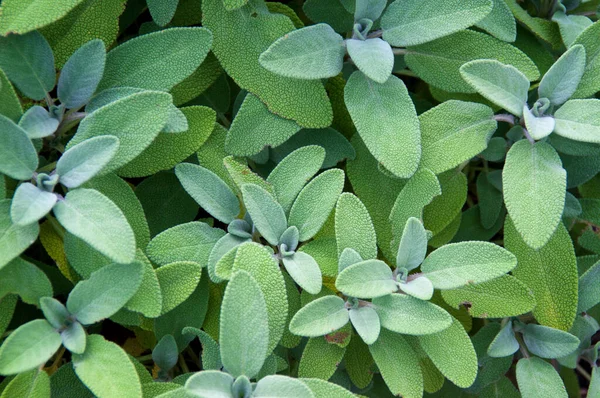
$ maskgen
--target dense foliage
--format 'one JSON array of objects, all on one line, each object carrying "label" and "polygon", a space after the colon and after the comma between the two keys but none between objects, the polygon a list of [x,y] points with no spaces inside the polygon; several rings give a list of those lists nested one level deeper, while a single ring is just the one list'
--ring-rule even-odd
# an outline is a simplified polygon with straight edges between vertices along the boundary
[{"label": "dense foliage", "polygon": [[287,3],[248,0],[2,0],[0,8],[0,398],[137,397],[284,397],[305,398],[388,397],[600,397],[599,343],[600,287],[600,0],[296,0]]}]

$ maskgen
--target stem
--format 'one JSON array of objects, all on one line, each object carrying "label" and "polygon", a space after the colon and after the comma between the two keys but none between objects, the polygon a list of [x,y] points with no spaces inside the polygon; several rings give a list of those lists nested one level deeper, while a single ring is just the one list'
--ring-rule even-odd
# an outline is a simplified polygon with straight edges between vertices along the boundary
[{"label": "stem", "polygon": [[218,112],[217,115],[219,119],[220,119],[224,126],[224,127],[229,128],[231,124],[231,123],[222,113]]},{"label": "stem", "polygon": [[146,355],[135,358],[140,362],[144,362],[145,361],[152,360],[152,354],[148,354]]},{"label": "stem", "polygon": [[508,123],[514,126],[515,124],[515,119],[513,115],[509,114],[496,114],[498,115],[494,115],[493,119],[497,121],[507,122]]},{"label": "stem", "polygon": [[520,334],[519,333],[515,333],[515,337],[517,340],[518,341],[520,350],[522,354],[525,358],[530,358],[530,356],[526,348],[522,338]]},{"label": "stem", "polygon": [[55,359],[50,367],[52,369],[57,369],[59,364],[62,359],[65,352],[65,347],[63,346],[62,345]]},{"label": "stem", "polygon": [[181,368],[184,373],[189,373],[190,371],[185,362],[185,359],[182,357],[184,356],[180,354],[179,357],[179,364]]},{"label": "stem", "polygon": [[77,125],[80,120],[87,116],[87,113],[83,112],[75,112],[71,113],[67,113],[61,122],[55,133],[56,137],[61,135],[72,128]]},{"label": "stem", "polygon": [[49,94],[50,93],[46,93],[45,98],[46,103],[48,108],[54,104],[54,102],[52,98]]},{"label": "stem", "polygon": [[372,32],[367,35],[367,38],[377,38],[382,36],[383,32],[382,30],[377,30]]},{"label": "stem", "polygon": [[523,128],[524,134],[525,136],[531,144],[535,144],[535,140],[533,139],[526,128]]},{"label": "stem", "polygon": [[404,48],[393,48],[392,50],[394,55],[404,55],[408,53],[408,50]]},{"label": "stem", "polygon": [[406,70],[402,70],[395,72],[394,73],[394,74],[407,76],[410,77],[418,78],[418,76],[413,72],[409,70],[405,69]]},{"label": "stem", "polygon": [[586,380],[591,381],[591,375],[579,364],[577,364],[576,368],[577,370]]}]

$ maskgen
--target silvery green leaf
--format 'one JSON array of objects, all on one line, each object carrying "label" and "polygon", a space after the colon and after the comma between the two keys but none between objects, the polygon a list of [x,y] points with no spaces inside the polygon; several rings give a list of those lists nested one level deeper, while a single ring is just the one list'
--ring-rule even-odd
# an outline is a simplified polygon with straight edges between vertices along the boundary
[{"label": "silvery green leaf", "polygon": [[154,362],[161,370],[168,371],[176,365],[178,359],[179,351],[174,337],[170,334],[166,334],[160,339],[152,351],[152,358]]},{"label": "silvery green leaf", "polygon": [[519,350],[519,343],[515,337],[515,333],[513,329],[513,325],[510,319],[502,328],[496,336],[489,346],[487,350],[487,354],[491,357],[497,358],[511,356],[517,351]]},{"label": "silvery green leaf", "polygon": [[245,220],[239,219],[235,219],[229,223],[227,228],[227,232],[238,237],[247,239],[252,237],[252,226]]},{"label": "silvery green leaf", "polygon": [[19,180],[26,180],[31,178],[38,165],[38,158],[37,153],[26,131],[21,128],[10,119],[0,114],[0,142],[3,142],[0,146],[0,173],[4,174],[12,178]]},{"label": "silvery green leaf", "polygon": [[40,229],[38,223],[32,223],[27,225],[21,226],[14,224],[11,219],[10,211],[11,199],[0,200],[0,269],[4,267],[24,251],[37,239]]},{"label": "silvery green leaf", "polygon": [[493,7],[490,13],[476,24],[476,26],[486,31],[498,39],[508,42],[514,42],[517,36],[517,26],[515,18],[510,8],[506,5],[505,0],[493,0]]},{"label": "silvery green leaf", "polygon": [[355,21],[358,21],[364,18],[369,19],[372,21],[376,21],[381,15],[387,4],[387,0],[357,0],[355,5],[354,18]]},{"label": "silvery green leaf", "polygon": [[398,290],[391,268],[381,260],[366,260],[349,266],[339,273],[334,286],[345,295],[360,298],[373,298],[387,295]]},{"label": "silvery green leaf", "polygon": [[169,107],[169,114],[166,123],[161,132],[166,133],[176,133],[183,132],[187,131],[189,127],[187,119],[183,112],[178,108],[174,106]]},{"label": "silvery green leaf", "polygon": [[427,252],[427,242],[428,240],[426,231],[421,221],[414,217],[410,217],[406,223],[401,238],[395,265],[399,268],[405,268],[409,271],[418,267],[423,261]]},{"label": "silvery green leaf", "polygon": [[291,319],[289,327],[291,332],[297,335],[308,337],[316,337],[325,335],[335,331],[346,325],[349,320],[348,310],[343,299],[337,296],[332,295],[328,295],[310,302],[299,310]]},{"label": "silvery green leaf", "polygon": [[16,190],[11,203],[11,218],[14,224],[22,226],[36,222],[50,212],[57,200],[57,196],[53,193],[41,189],[30,183],[22,183]]},{"label": "silvery green leaf", "polygon": [[116,136],[104,135],[90,138],[68,149],[59,159],[56,166],[56,172],[59,177],[59,182],[69,188],[75,188],[81,185],[100,173],[105,166],[110,162],[117,152],[120,140]]},{"label": "silvery green leaf", "polygon": [[260,233],[271,245],[275,246],[279,243],[279,239],[286,229],[288,225],[285,213],[283,209],[271,194],[256,184],[246,184],[242,186],[242,193],[244,204],[253,221],[255,227]]},{"label": "silvery green leaf", "polygon": [[147,0],[148,9],[152,17],[152,20],[159,26],[163,27],[169,23],[175,14],[180,0]]},{"label": "silvery green leaf", "polygon": [[568,49],[581,33],[594,22],[587,17],[582,15],[568,15],[558,9],[552,16],[552,20],[558,24],[563,42]]},{"label": "silvery green leaf", "polygon": [[538,88],[538,93],[540,98],[548,98],[553,105],[557,106],[563,104],[575,93],[584,73],[586,64],[586,53],[585,49],[582,45],[578,44],[568,49],[552,66],[543,77]]},{"label": "silvery green leaf", "polygon": [[58,82],[57,92],[59,100],[69,109],[76,109],[86,104],[90,99],[94,93],[103,75],[106,58],[106,49],[103,41],[99,39],[95,39],[88,42],[75,51],[66,62],[62,69]]},{"label": "silvery green leaf", "polygon": [[32,139],[46,137],[52,135],[56,130],[59,125],[59,120],[55,118],[44,108],[38,105],[34,105],[24,113],[19,121],[19,126],[26,132],[28,137]]},{"label": "silvery green leaf", "polygon": [[343,270],[352,265],[359,262],[362,262],[363,260],[359,253],[355,250],[348,247],[343,249],[343,250],[339,256],[338,265],[338,273],[342,272]]},{"label": "silvery green leaf", "polygon": [[556,120],[555,133],[559,135],[573,140],[591,143],[600,143],[600,100],[596,99],[576,99],[568,101],[557,110],[554,115]]},{"label": "silvery green leaf", "polygon": [[252,397],[259,398],[284,397],[307,398],[316,398],[312,391],[301,380],[286,376],[280,375],[269,375],[259,380],[256,385]]},{"label": "silvery green leaf", "polygon": [[228,233],[219,239],[214,245],[210,253],[208,260],[207,267],[210,279],[216,283],[222,282],[222,279],[217,276],[215,270],[216,266],[220,259],[232,250],[243,243],[250,241],[250,238],[244,238]]},{"label": "silvery green leaf", "polygon": [[39,300],[40,304],[40,308],[43,312],[44,316],[53,327],[57,329],[64,328],[69,320],[70,315],[71,315],[63,304],[57,300],[51,297],[43,297]]},{"label": "silvery green leaf", "polygon": [[193,394],[194,397],[205,398],[213,397],[216,398],[234,398],[232,391],[232,386],[234,382],[234,378],[227,373],[215,370],[203,370],[205,371],[198,372],[189,377],[185,383],[185,389]]},{"label": "silvery green leaf", "polygon": [[322,278],[321,271],[317,263],[312,256],[303,252],[296,252],[289,256],[284,256],[282,259],[284,266],[294,281],[304,290],[311,294],[317,294],[321,291],[322,283]]},{"label": "silvery green leaf", "polygon": [[299,233],[298,229],[294,226],[289,226],[284,232],[281,236],[279,240],[279,245],[286,245],[286,252],[292,252],[296,250],[298,246],[299,238]]},{"label": "silvery green leaf", "polygon": [[353,326],[364,342],[368,345],[373,344],[379,336],[381,327],[378,314],[372,307],[366,306],[362,307],[350,309],[349,316]]},{"label": "silvery green leaf", "polygon": [[575,336],[567,332],[549,327],[535,324],[527,324],[522,332],[525,344],[530,352],[542,358],[556,358],[568,355],[577,349],[580,343],[579,339]]},{"label": "silvery green leaf", "polygon": [[385,41],[380,38],[373,38],[364,40],[356,39],[348,39],[346,42],[347,51],[355,65],[369,78],[379,83],[384,83],[391,75],[394,63],[394,55],[391,46]]},{"label": "silvery green leaf", "polygon": [[516,368],[516,376],[519,389],[523,398],[537,398],[541,397],[564,398],[568,397],[567,391],[559,374],[551,364],[537,357],[531,357],[529,358],[521,358],[518,362]]},{"label": "silvery green leaf", "polygon": [[523,107],[527,101],[529,86],[529,80],[523,73],[513,66],[504,64],[496,60],[488,60],[480,59],[465,63],[460,69],[460,74],[467,83],[480,94],[490,101],[517,116],[521,116]]},{"label": "silvery green leaf", "polygon": [[60,332],[61,336],[62,344],[71,352],[75,354],[83,354],[85,350],[87,336],[85,331],[81,323],[75,321]]},{"label": "silvery green leaf", "polygon": [[399,288],[404,292],[409,295],[417,298],[423,300],[429,300],[432,298],[434,291],[434,287],[431,281],[425,276],[421,276],[407,282],[403,282],[399,283]]},{"label": "silvery green leaf", "polygon": [[345,50],[343,38],[338,34],[327,24],[317,24],[293,31],[278,39],[265,51],[259,57],[260,64],[269,71],[288,77],[300,79],[321,79],[335,76],[341,72]]},{"label": "silvery green leaf", "polygon": [[532,113],[527,104],[523,105],[523,117],[525,122],[525,126],[527,129],[531,137],[535,140],[540,140],[546,137],[552,133],[555,127],[555,121],[554,117],[550,116],[536,116]]}]

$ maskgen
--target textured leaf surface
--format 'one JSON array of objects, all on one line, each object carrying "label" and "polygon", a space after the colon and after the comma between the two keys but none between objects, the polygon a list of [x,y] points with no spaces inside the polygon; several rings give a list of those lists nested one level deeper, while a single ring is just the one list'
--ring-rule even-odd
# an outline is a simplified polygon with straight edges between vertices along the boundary
[{"label": "textured leaf surface", "polygon": [[13,223],[20,226],[24,226],[38,221],[50,212],[57,200],[57,196],[54,194],[41,189],[34,185],[26,182],[19,185],[13,197],[10,213],[11,218]]},{"label": "textured leaf surface", "polygon": [[50,281],[44,272],[33,264],[20,258],[17,258],[0,270],[0,277],[3,282],[0,286],[0,299],[11,293],[19,295],[22,301],[28,304],[39,306],[39,300],[43,297],[53,297],[53,289]]},{"label": "textured leaf surface", "polygon": [[375,229],[369,213],[358,197],[350,193],[343,193],[339,198],[336,206],[335,215],[335,227],[338,257],[347,248],[353,249],[364,259],[373,259],[377,257],[377,250]]},{"label": "textured leaf surface", "polygon": [[403,334],[416,335],[430,334],[439,332],[447,328],[451,325],[452,319],[450,315],[444,310],[436,305],[404,294],[392,294],[373,299],[373,305],[380,318],[381,326],[394,332]]},{"label": "textured leaf surface", "polygon": [[69,188],[75,188],[86,182],[92,178],[97,174],[110,162],[117,152],[119,147],[119,139],[110,135],[101,135],[103,136],[92,137],[73,146],[61,156],[56,165],[56,172],[59,176],[59,182]]},{"label": "textured leaf surface", "polygon": [[201,266],[196,263],[187,261],[179,261],[160,267],[156,270],[156,274],[160,287],[163,298],[162,313],[164,314],[172,310],[182,303],[194,292],[200,281],[202,273]]},{"label": "textured leaf surface", "polygon": [[3,383],[6,384],[0,396],[5,397],[18,396],[28,398],[45,397],[50,396],[51,392],[50,387],[50,380],[48,375],[46,372],[35,369],[31,371],[22,373],[18,375],[8,383]]},{"label": "textured leaf surface", "polygon": [[69,0],[56,4],[43,0],[31,0],[23,1],[13,0],[3,1],[2,8],[2,16],[0,20],[1,29],[0,34],[5,36],[10,33],[22,35],[28,32],[35,30],[51,23],[61,18],[73,8],[79,4],[83,0]]},{"label": "textured leaf surface", "polygon": [[282,261],[286,270],[297,284],[304,290],[311,294],[317,294],[321,291],[322,283],[322,274],[319,266],[313,257],[306,253],[302,252],[297,252],[289,256],[283,257]]},{"label": "textured leaf surface", "polygon": [[0,148],[0,172],[8,176],[18,180],[26,180],[32,177],[33,173],[38,165],[37,153],[33,145],[28,137],[27,132],[5,116],[0,115],[0,138],[3,144]]},{"label": "textured leaf surface", "polygon": [[[246,184],[242,186],[242,191],[244,203],[251,217],[255,227],[268,242],[274,246],[278,244],[281,236],[288,226],[285,213],[281,206],[271,194],[259,186],[254,184]],[[290,221],[290,225],[295,224]]]},{"label": "textured leaf surface", "polygon": [[402,234],[396,259],[396,267],[401,268],[405,268],[409,271],[418,267],[425,258],[427,250],[427,234],[425,229],[419,219],[412,217],[407,221]]},{"label": "textured leaf surface", "polygon": [[600,100],[594,99],[582,99],[580,100],[568,100],[562,107],[556,111],[555,116],[556,123],[555,130],[556,134],[572,140],[593,143],[600,143]]},{"label": "textured leaf surface", "polygon": [[384,296],[397,291],[398,288],[392,274],[392,271],[387,264],[379,260],[365,260],[349,266],[342,271],[338,276],[335,284],[336,288],[348,296],[360,298],[372,298]]},{"label": "textured leaf surface", "polygon": [[529,358],[521,358],[517,364],[516,369],[516,375],[519,388],[523,398],[547,397],[550,398],[566,398],[568,395],[564,385],[558,373],[551,364],[546,362],[541,359],[534,357]]},{"label": "textured leaf surface", "polygon": [[417,169],[421,155],[421,147],[419,129],[419,123],[413,103],[403,82],[398,78],[392,76],[383,84],[369,80],[363,73],[357,71],[352,74],[345,87],[344,92],[345,103],[361,138],[375,158],[388,170],[399,177],[406,178],[410,177]]},{"label": "textured leaf surface", "polygon": [[350,39],[346,41],[347,51],[355,65],[369,78],[378,83],[385,83],[392,73],[394,62],[394,55],[391,46],[385,41],[379,38],[375,38],[366,40]]},{"label": "textured leaf surface", "polygon": [[41,138],[49,136],[55,132],[59,124],[59,120],[51,116],[49,112],[43,107],[38,105],[34,105],[25,112],[19,121],[18,125],[26,132],[29,138]]},{"label": "textured leaf surface", "polygon": [[316,337],[331,333],[343,327],[349,320],[348,310],[343,299],[332,295],[328,295],[311,302],[302,308],[295,314],[290,323],[290,331],[297,335],[309,337]]},{"label": "textured leaf surface", "polygon": [[523,331],[523,339],[530,352],[542,358],[554,358],[567,356],[573,352],[578,348],[580,342],[577,337],[567,332],[545,326],[532,324],[527,324]]},{"label": "textured leaf surface", "polygon": [[499,39],[508,42],[514,42],[517,35],[517,27],[515,19],[511,11],[503,0],[493,0],[493,7],[489,14],[477,23],[476,26],[484,30]]},{"label": "textured leaf surface", "polygon": [[[324,380],[329,380],[335,372],[343,359],[345,353],[345,349],[335,344],[328,342],[328,336],[323,337],[309,338],[302,354],[298,370],[298,377],[318,378]],[[343,334],[342,338],[346,338],[347,332],[339,332]]]},{"label": "textured leaf surface", "polygon": [[311,398],[315,397],[311,390],[300,380],[280,375],[270,375],[259,380],[253,393],[253,396],[259,398],[268,398],[274,396],[274,395],[294,397]]},{"label": "textured leaf surface", "polygon": [[582,275],[580,277],[579,281],[578,308],[577,312],[585,312],[600,302],[600,289],[598,288],[600,285],[599,281],[600,279],[600,264],[598,261]]},{"label": "textured leaf surface", "polygon": [[360,307],[356,309],[352,309],[349,311],[350,319],[354,328],[366,344],[373,344],[379,336],[380,332],[380,323],[378,314],[372,307]]},{"label": "textured leaf surface", "polygon": [[0,114],[4,115],[15,122],[17,123],[23,112],[22,106],[12,85],[8,79],[4,71],[0,71]]},{"label": "textured leaf surface", "polygon": [[160,26],[164,26],[168,24],[171,20],[176,12],[179,0],[148,0],[147,2],[149,10],[153,20],[156,24]]},{"label": "textured leaf surface", "polygon": [[351,398],[355,396],[344,388],[336,384],[329,382],[316,378],[302,378],[301,381],[308,386],[314,395],[315,398]]},{"label": "textured leaf surface", "polygon": [[28,225],[20,226],[13,224],[10,213],[11,201],[7,199],[0,201],[0,269],[23,252],[36,240],[39,233],[39,223],[32,223]]},{"label": "textured leaf surface", "polygon": [[538,93],[541,98],[548,98],[553,105],[560,105],[567,101],[575,92],[585,71],[586,56],[585,48],[581,45],[574,45],[567,50],[554,64],[543,77],[538,88]]},{"label": "textured leaf surface", "polygon": [[596,40],[600,31],[600,23],[597,21],[582,32],[573,43],[573,45],[581,44],[585,47],[586,53],[586,62],[585,71],[574,97],[579,98],[589,97],[600,90],[600,79],[597,77],[600,70],[600,43]]}]

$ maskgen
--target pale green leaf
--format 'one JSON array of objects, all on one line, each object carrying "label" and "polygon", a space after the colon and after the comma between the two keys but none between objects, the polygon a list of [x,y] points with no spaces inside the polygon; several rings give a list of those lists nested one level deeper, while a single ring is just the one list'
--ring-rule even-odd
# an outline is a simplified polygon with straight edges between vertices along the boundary
[{"label": "pale green leaf", "polygon": [[[358,21],[364,18],[370,19],[372,21],[376,21],[381,15],[387,4],[387,0],[357,0],[355,3],[354,20]],[[350,3],[354,3],[351,0]]]},{"label": "pale green leaf", "polygon": [[43,138],[52,135],[56,130],[59,125],[59,120],[51,115],[44,107],[35,104],[24,113],[19,121],[18,125],[26,132],[28,137],[32,139],[37,138]]},{"label": "pale green leaf", "polygon": [[0,270],[0,280],[2,280],[2,284],[0,284],[0,300],[10,293],[19,295],[23,302],[35,306],[40,306],[40,299],[53,296],[53,290],[51,282],[48,278],[45,273],[33,264],[20,258],[16,258]]},{"label": "pale green leaf", "polygon": [[[285,213],[283,209],[271,194],[259,186],[254,184],[244,184],[242,188],[243,201],[255,227],[266,240],[272,245],[277,245],[281,236],[287,228],[287,222]],[[290,225],[295,224],[290,221]]]},{"label": "pale green leaf", "polygon": [[396,259],[396,267],[401,268],[405,268],[409,271],[418,267],[423,261],[427,252],[427,243],[428,239],[426,231],[422,223],[418,218],[410,217],[406,223],[403,230]]},{"label": "pale green leaf", "polygon": [[578,299],[578,313],[586,312],[600,302],[600,262],[597,262],[587,270],[584,274],[580,276],[578,286],[579,290]]},{"label": "pale green leaf", "polygon": [[301,378],[300,380],[306,384],[310,389],[313,393],[315,398],[354,398],[355,395],[341,386],[332,382],[328,382],[321,379],[315,378]]},{"label": "pale green leaf", "polygon": [[348,309],[345,307],[345,303],[343,299],[332,295],[328,295],[317,299],[307,304],[296,313],[290,322],[290,331],[297,335],[309,337],[316,337],[325,335],[333,332],[341,328],[348,323],[349,319]]},{"label": "pale green leaf", "polygon": [[362,307],[350,309],[349,314],[352,325],[365,343],[369,345],[373,344],[379,336],[381,327],[378,314],[373,308],[368,306],[366,307]]},{"label": "pale green leaf", "polygon": [[162,27],[168,24],[174,16],[178,6],[179,0],[147,0],[148,9],[151,15],[154,22],[158,25]]},{"label": "pale green leaf", "polygon": [[521,358],[518,362],[516,368],[516,376],[520,392],[523,398],[537,398],[541,397],[552,398],[567,398],[568,395],[564,385],[558,373],[551,364],[541,359],[534,357],[529,358]]},{"label": "pale green leaf", "polygon": [[233,398],[232,387],[234,380],[232,376],[224,372],[213,370],[206,370],[194,374],[185,381],[185,389],[194,395],[194,397],[203,398],[208,398],[212,397],[217,398]]},{"label": "pale green leaf", "polygon": [[512,356],[515,352],[519,350],[519,343],[515,336],[512,321],[509,320],[502,328],[498,333],[494,339],[490,344],[487,350],[487,354],[491,357],[497,358],[504,357]]},{"label": "pale green leaf", "polygon": [[21,104],[13,87],[6,75],[5,72],[0,69],[0,114],[6,116],[15,122],[17,122],[23,113],[23,110]]},{"label": "pale green leaf", "polygon": [[343,329],[326,336],[322,337],[309,338],[304,348],[298,369],[298,377],[304,378],[305,377],[318,378],[323,380],[327,380],[331,378],[338,368],[344,356],[346,349],[340,346],[335,342],[342,342],[351,340],[350,325],[346,325]]},{"label": "pale green leaf", "polygon": [[56,167],[56,172],[59,176],[59,182],[69,188],[75,188],[86,182],[102,171],[103,168],[110,162],[117,152],[119,147],[119,139],[110,135],[105,135],[90,138],[73,146],[64,153],[58,161]]},{"label": "pale green leaf", "polygon": [[182,330],[184,334],[192,334],[198,337],[202,346],[202,369],[207,370],[217,370],[222,368],[219,345],[209,334],[202,330],[192,327],[186,327]]},{"label": "pale green leaf", "polygon": [[87,336],[85,331],[81,323],[75,321],[61,331],[61,337],[62,343],[66,349],[75,354],[83,354],[85,350],[86,344],[86,340]]},{"label": "pale green leaf", "polygon": [[57,196],[53,193],[41,189],[30,183],[26,182],[18,186],[13,197],[10,211],[12,221],[15,225],[24,226],[38,221],[50,212],[57,200]]},{"label": "pale green leaf", "polygon": [[43,313],[45,317],[51,325],[57,329],[64,327],[68,322],[71,315],[63,304],[59,301],[55,299],[50,296],[46,296],[39,299],[40,308]]},{"label": "pale green leaf", "polygon": [[567,15],[559,9],[552,15],[552,20],[558,24],[560,32],[563,42],[568,49],[581,33],[593,23],[587,16],[581,15]]},{"label": "pale green leaf", "polygon": [[11,34],[16,34],[21,35],[52,23],[66,15],[71,10],[83,0],[67,0],[57,3],[44,0],[4,0],[2,6],[2,12],[0,20],[0,34],[4,36]]},{"label": "pale green leaf", "polygon": [[161,313],[163,302],[163,296],[157,275],[153,265],[143,253],[142,249],[136,249],[136,262],[143,264],[143,274],[140,286],[132,298],[123,306],[126,310],[138,312],[146,317],[151,318],[158,317]]},{"label": "pale green leaf", "polygon": [[224,280],[216,275],[216,266],[221,259],[236,249],[240,244],[251,241],[250,239],[241,237],[228,233],[227,233],[218,240],[214,245],[209,255],[207,265],[209,276],[213,282],[218,283]]},{"label": "pale green leaf", "polygon": [[186,300],[196,289],[200,281],[202,273],[201,266],[195,262],[183,261],[178,261],[159,267],[156,271],[156,276],[158,280],[163,299],[162,302],[162,314],[168,313]]},{"label": "pale green leaf", "polygon": [[556,124],[555,129],[556,134],[566,138],[578,141],[592,143],[600,143],[600,100],[596,99],[581,99],[579,100],[569,100],[559,109],[555,113]]},{"label": "pale green leaf", "polygon": [[37,239],[39,232],[39,223],[33,223],[23,226],[19,226],[12,223],[10,213],[11,201],[7,199],[0,201],[0,269],[2,268],[12,260],[18,256],[24,251]]},{"label": "pale green leaf", "polygon": [[322,275],[319,266],[313,257],[306,253],[302,252],[297,252],[289,256],[284,256],[282,259],[283,265],[294,281],[304,290],[311,294],[317,294],[321,291],[322,283]]},{"label": "pale green leaf", "polygon": [[350,39],[346,41],[347,50],[353,62],[358,68],[362,72],[369,78],[378,83],[385,83],[392,73],[394,62],[394,55],[391,46],[385,41],[379,38],[373,38],[364,40],[354,39]]},{"label": "pale green leaf", "polygon": [[403,282],[399,283],[399,288],[404,292],[409,295],[417,298],[423,300],[429,300],[433,297],[434,291],[434,287],[432,283],[426,276],[421,276],[407,282]]},{"label": "pale green leaf", "polygon": [[315,398],[315,396],[309,388],[300,380],[281,375],[271,375],[263,378],[258,381],[254,390],[251,396],[258,398],[284,397],[305,398]]},{"label": "pale green leaf", "polygon": [[2,141],[0,148],[0,173],[4,174],[12,178],[19,180],[26,180],[31,178],[38,165],[38,159],[36,151],[27,134],[27,132],[5,116],[0,115],[0,141]]},{"label": "pale green leaf", "polygon": [[351,193],[343,193],[339,198],[336,205],[335,216],[335,234],[338,256],[340,256],[345,249],[350,248],[357,252],[362,259],[373,259],[377,257],[376,235],[372,220],[367,209],[358,197]]},{"label": "pale green leaf", "polygon": [[348,247],[348,248],[343,249],[342,253],[339,255],[338,266],[338,273],[342,272],[345,269],[352,265],[363,261],[363,260],[359,253],[353,249]]},{"label": "pale green leaf", "polygon": [[35,369],[28,372],[21,373],[9,381],[9,379],[5,379],[4,388],[0,394],[1,398],[19,397],[28,398],[45,398],[51,396],[50,379],[48,375],[44,370]]},{"label": "pale green leaf", "polygon": [[522,115],[525,123],[525,126],[531,137],[535,140],[540,140],[548,136],[554,131],[555,127],[555,119],[551,116],[535,116],[525,103],[523,107],[523,111]]},{"label": "pale green leaf", "polygon": [[402,294],[390,294],[385,296],[373,299],[373,307],[379,316],[382,327],[397,333],[412,335],[423,335],[437,333],[449,327],[452,322],[452,317],[444,310],[433,303]]},{"label": "pale green leaf", "polygon": [[549,99],[551,103],[556,106],[560,105],[567,101],[575,92],[580,82],[585,70],[586,58],[586,53],[585,48],[579,44],[571,47],[558,59],[543,77],[539,85],[538,90],[539,97]]},{"label": "pale green leaf", "polygon": [[530,352],[542,358],[555,358],[567,356],[576,350],[580,343],[579,339],[575,336],[567,332],[549,327],[535,324],[527,324],[522,332],[525,344]]},{"label": "pale green leaf", "polygon": [[362,298],[372,298],[384,296],[397,291],[398,288],[393,276],[392,271],[388,265],[382,261],[378,260],[365,260],[346,267],[338,276],[335,282],[336,288],[347,296]]},{"label": "pale green leaf", "polygon": [[598,73],[600,69],[600,44],[597,39],[600,31],[600,23],[597,22],[586,28],[575,40],[572,45],[580,44],[584,46],[586,51],[586,64],[585,71],[578,88],[574,95],[577,98],[584,98],[589,97],[600,90],[600,80],[598,77]]},{"label": "pale green leaf", "polygon": [[254,184],[259,186],[271,194],[274,195],[273,187],[268,183],[259,175],[250,169],[246,161],[241,158],[234,158],[232,155],[218,160],[225,166],[230,181],[234,183],[234,189],[241,194],[241,187],[246,184]]},{"label": "pale green leaf", "polygon": [[514,17],[511,11],[506,4],[504,0],[493,0],[493,7],[490,13],[476,24],[477,27],[482,29],[499,39],[508,42],[514,42],[517,36],[517,25]]}]

